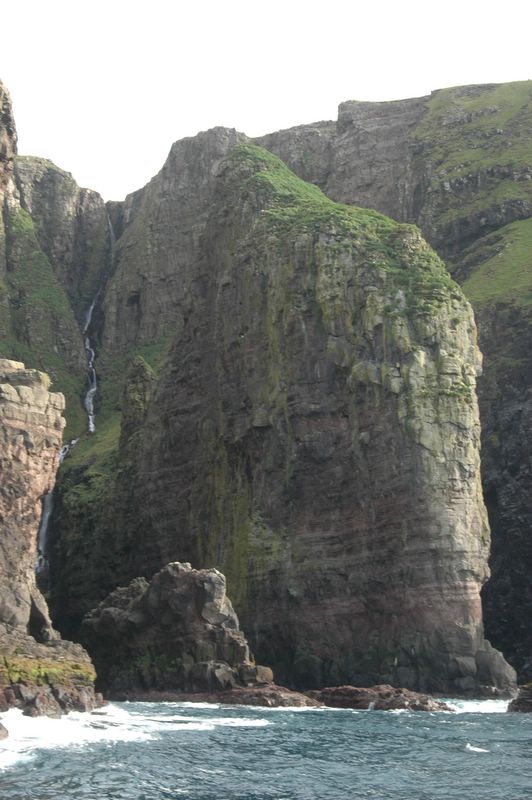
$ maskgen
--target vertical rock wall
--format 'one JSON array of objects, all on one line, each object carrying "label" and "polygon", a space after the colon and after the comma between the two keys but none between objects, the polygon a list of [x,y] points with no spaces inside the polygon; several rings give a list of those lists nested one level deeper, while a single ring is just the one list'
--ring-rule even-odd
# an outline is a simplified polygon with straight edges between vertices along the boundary
[{"label": "vertical rock wall", "polygon": [[513,673],[484,640],[479,591],[485,578],[489,538],[479,479],[479,426],[474,384],[479,362],[472,311],[441,263],[413,228],[398,226],[379,214],[337,206],[259,149],[240,146],[221,164],[208,220],[189,290],[188,313],[177,331],[172,354],[149,405],[128,470],[127,503],[120,494],[115,507],[129,509],[124,545],[131,571],[150,574],[167,561],[182,558],[200,566],[218,566],[228,575],[229,589],[257,657],[273,666],[280,679],[302,686],[349,681],[372,683],[382,680],[434,691],[509,691]]}]

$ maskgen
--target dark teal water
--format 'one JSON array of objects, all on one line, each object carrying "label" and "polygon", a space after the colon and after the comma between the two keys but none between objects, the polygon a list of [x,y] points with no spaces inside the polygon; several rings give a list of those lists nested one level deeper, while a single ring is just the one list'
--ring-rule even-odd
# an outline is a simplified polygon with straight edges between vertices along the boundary
[{"label": "dark teal water", "polygon": [[167,704],[116,704],[103,716],[75,715],[59,721],[23,719],[18,712],[9,712],[2,720],[12,732],[11,742],[0,742],[0,800],[163,800],[189,798],[200,800],[338,800],[367,797],[376,800],[530,800],[532,796],[532,716],[485,712],[485,708],[501,709],[500,704],[483,704],[484,713],[428,714],[419,713],[355,712],[347,710],[283,710]]}]

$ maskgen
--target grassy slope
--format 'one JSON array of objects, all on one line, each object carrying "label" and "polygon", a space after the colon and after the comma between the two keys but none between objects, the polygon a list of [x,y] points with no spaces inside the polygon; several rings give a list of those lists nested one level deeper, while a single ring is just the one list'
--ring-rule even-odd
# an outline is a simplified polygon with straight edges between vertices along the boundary
[{"label": "grassy slope", "polygon": [[503,302],[518,306],[522,309],[532,308],[532,218],[512,223],[479,240],[467,250],[465,256],[478,261],[476,268],[463,285],[463,289],[475,307],[480,308],[493,303]]},{"label": "grassy slope", "polygon": [[[415,135],[417,143],[422,145],[422,160],[431,168],[427,198],[436,197],[432,223],[434,238],[449,224],[467,222],[475,215],[486,214],[489,234],[478,239],[455,261],[469,265],[463,287],[465,293],[477,308],[500,302],[518,304],[522,310],[532,304],[532,220],[518,217],[527,217],[532,206],[532,80],[496,85],[451,88],[435,92],[428,101],[427,112]],[[505,224],[506,209],[510,206],[516,207],[515,222]]]}]

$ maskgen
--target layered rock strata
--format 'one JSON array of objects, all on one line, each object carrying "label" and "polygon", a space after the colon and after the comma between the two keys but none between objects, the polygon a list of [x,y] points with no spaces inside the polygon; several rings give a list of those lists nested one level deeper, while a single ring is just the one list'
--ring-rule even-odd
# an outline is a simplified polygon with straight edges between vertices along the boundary
[{"label": "layered rock strata", "polygon": [[[150,575],[170,559],[187,558],[200,565],[224,567],[243,620],[254,623],[256,609],[271,608],[299,632],[295,638],[261,621],[252,627],[253,647],[271,650],[286,679],[305,686],[321,682],[390,680],[421,688],[436,662],[436,684],[467,692],[492,684],[508,688],[512,679],[482,638],[477,592],[485,578],[486,526],[468,506],[478,507],[475,410],[468,400],[473,390],[472,325],[462,321],[463,302],[425,262],[414,232],[376,224],[349,225],[349,255],[344,254],[346,228],[309,188],[296,187],[290,173],[280,174],[272,197],[270,180],[230,181],[226,156],[243,137],[232,130],[217,129],[173,145],[168,163],[147,187],[108,209],[116,231],[115,272],[106,289],[97,321],[102,375],[102,438],[81,444],[69,471],[65,470],[56,522],[55,605],[66,627],[109,589],[139,574]],[[527,87],[511,85],[515,114],[498,87],[468,87],[392,104],[342,104],[338,123],[320,123],[277,134],[263,140],[306,179],[319,184],[335,199],[379,208],[401,220],[419,220],[430,239],[450,257],[457,275],[468,280],[480,262],[524,231],[504,230],[502,244],[478,236],[528,217],[526,162]],[[4,252],[9,352],[22,355],[22,343],[61,379],[54,352],[74,375],[83,359],[57,276],[67,284],[74,304],[73,284],[111,273],[80,264],[71,254],[89,250],[88,239],[101,241],[91,252],[104,252],[101,203],[85,210],[63,172],[35,158],[20,164],[17,187],[10,189]],[[525,465],[506,494],[495,466],[491,504],[509,524],[523,518]],[[126,357],[138,352],[163,375],[159,385],[148,367],[131,386],[135,409],[125,414],[119,443],[121,386]],[[341,634],[316,652],[311,617],[338,603]],[[507,618],[512,595],[496,590],[491,620]],[[495,456],[502,429],[492,412],[495,400],[485,394]],[[514,167],[485,158],[500,142],[512,153]],[[369,565],[365,579],[350,563],[357,548]],[[398,600],[378,604],[390,573]],[[401,536],[387,503],[406,516]],[[409,529],[426,530],[426,540],[416,545]],[[72,234],[73,209],[81,221],[80,239]],[[506,558],[499,587],[511,584]],[[401,629],[418,630],[413,642],[396,632]],[[389,465],[378,463],[388,446],[393,454]],[[457,354],[455,338],[464,329],[464,346]],[[498,598],[505,595],[505,615],[497,615]],[[50,277],[33,292],[36,274]],[[515,550],[526,536],[520,521]],[[393,625],[387,608],[401,609]],[[428,569],[423,560],[430,551],[435,563]],[[510,447],[508,467],[519,457]],[[324,493],[323,515],[315,495]],[[409,470],[415,477],[406,497]],[[338,579],[344,574],[346,601]],[[476,201],[482,191],[487,211]],[[334,650],[346,653],[339,665]],[[40,248],[44,260],[31,261]],[[359,609],[348,624],[353,603]]]},{"label": "layered rock strata", "polygon": [[195,570],[187,563],[176,562],[167,565],[148,582],[140,577],[126,587],[117,589],[83,619],[82,637],[93,656],[98,672],[100,686],[113,696],[138,696],[139,691],[208,691],[229,689],[273,681],[271,669],[256,666],[232,605],[226,594],[225,577],[216,570]]},{"label": "layered rock strata", "polygon": [[86,709],[94,706],[95,700],[93,688],[94,670],[87,654],[80,646],[62,641],[52,627],[46,603],[36,585],[37,535],[41,513],[41,498],[53,488],[64,424],[64,396],[49,391],[50,382],[47,376],[35,370],[26,369],[22,363],[0,359],[0,521],[2,534],[0,538],[0,578],[2,585],[0,604],[0,706],[2,710],[11,705],[25,708],[29,714],[48,713],[56,714],[73,707]]},{"label": "layered rock strata", "polygon": [[[514,674],[484,639],[479,591],[485,579],[489,537],[479,478],[479,427],[474,383],[480,364],[471,309],[441,263],[413,227],[398,225],[377,213],[335,205],[261,149],[240,144],[210,173],[210,209],[194,260],[182,277],[182,312],[170,355],[158,382],[151,385],[133,434],[134,449],[121,442],[122,475],[115,476],[98,539],[105,543],[113,529],[114,545],[126,558],[111,558],[119,571],[149,575],[175,558],[222,569],[258,660],[272,664],[281,681],[300,687],[349,682],[369,685],[384,681],[415,689],[456,693],[510,691]],[[154,220],[167,218],[166,195],[150,210]],[[75,558],[77,539],[66,537],[61,546]],[[105,556],[84,551],[84,570]],[[200,138],[191,156],[203,162]],[[125,277],[128,265],[122,252],[120,269]],[[166,177],[180,187],[180,172]],[[135,257],[128,266],[138,276]],[[117,320],[107,305],[106,319]]]},{"label": "layered rock strata", "polygon": [[530,134],[532,119],[532,81],[457,87],[433,92],[430,96],[388,103],[342,102],[337,121],[302,126],[266,136],[257,141],[280,156],[295,173],[319,186],[335,200],[377,209],[400,221],[417,223],[432,246],[448,261],[451,270],[474,305],[485,362],[485,377],[478,382],[483,433],[483,478],[493,538],[492,577],[484,593],[487,629],[490,639],[510,658],[524,681],[532,679],[532,639],[529,626],[532,564],[530,479],[532,464],[529,450],[523,446],[530,428],[531,365],[529,340],[532,327],[532,285],[529,254],[532,243],[532,150]]}]

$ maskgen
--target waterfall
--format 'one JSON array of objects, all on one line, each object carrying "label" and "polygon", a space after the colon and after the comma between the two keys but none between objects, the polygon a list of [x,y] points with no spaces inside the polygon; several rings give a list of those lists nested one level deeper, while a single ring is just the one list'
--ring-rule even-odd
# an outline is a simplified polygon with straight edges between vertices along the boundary
[{"label": "waterfall", "polygon": [[42,513],[39,527],[37,540],[38,544],[37,556],[37,560],[35,568],[36,575],[40,588],[47,588],[49,573],[49,567],[47,555],[47,543],[49,523],[53,508],[53,490],[42,497]]},{"label": "waterfall", "polygon": [[[35,571],[39,587],[43,590],[48,589],[49,570],[48,548],[49,544],[48,540],[49,526],[54,504],[54,489],[41,497],[42,511],[37,538],[37,559],[35,567]],[[73,439],[61,447],[59,458],[59,464],[61,464],[68,453],[75,445],[79,439]]]},{"label": "waterfall", "polygon": [[[94,400],[98,388],[96,371],[94,366],[95,354],[89,334],[93,314],[101,289],[100,288],[91,303],[86,313],[82,332],[84,339],[84,344],[87,360],[88,388],[84,398],[84,406],[88,419],[88,430],[91,434],[95,432],[95,423]],[[42,510],[37,539],[37,560],[35,566],[35,571],[38,583],[41,589],[45,591],[48,587],[49,575],[48,544],[49,525],[54,506],[54,488],[41,498]],[[107,222],[112,260],[116,243],[116,239],[112,223],[109,214],[107,214]],[[60,465],[68,453],[78,441],[77,437],[61,447],[59,458]]]},{"label": "waterfall", "polygon": [[88,389],[85,395],[84,401],[84,405],[88,418],[88,427],[89,433],[95,433],[94,399],[97,392],[97,378],[94,363],[95,353],[92,347],[90,338],[87,334],[91,324],[94,308],[98,297],[98,293],[87,311],[83,329],[84,343],[87,358],[88,370]]},{"label": "waterfall", "polygon": [[107,223],[109,234],[110,243],[111,249],[111,258],[113,254],[116,242],[116,238],[113,225],[110,217],[107,212]]},{"label": "waterfall", "polygon": [[[91,326],[93,313],[101,290],[100,288],[93,300],[86,314],[83,330],[84,344],[87,358],[88,372],[88,388],[84,398],[84,405],[88,419],[88,429],[89,433],[95,433],[95,421],[94,400],[98,390],[97,376],[94,364],[95,356],[95,352],[92,346],[91,340],[88,334]],[[111,260],[112,262],[116,241],[114,230],[110,216],[107,213],[107,223],[111,252]]]}]

